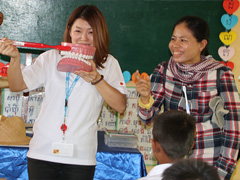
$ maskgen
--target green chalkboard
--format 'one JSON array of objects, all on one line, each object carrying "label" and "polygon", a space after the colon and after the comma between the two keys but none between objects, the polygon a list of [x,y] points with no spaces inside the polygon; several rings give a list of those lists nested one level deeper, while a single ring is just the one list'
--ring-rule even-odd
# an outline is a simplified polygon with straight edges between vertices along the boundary
[{"label": "green chalkboard", "polygon": [[[95,4],[102,12],[106,19],[110,35],[110,51],[113,56],[117,58],[123,71],[127,70],[131,73],[138,69],[142,72],[146,72],[150,74],[158,63],[169,59],[170,55],[168,44],[171,37],[173,25],[179,18],[185,15],[196,15],[205,19],[210,24],[210,39],[209,48],[210,52],[215,58],[220,60],[217,52],[219,47],[223,45],[219,38],[219,34],[225,30],[220,21],[222,15],[226,13],[222,6],[223,0],[185,0],[187,1],[179,0],[87,0],[23,0],[19,1],[13,0],[0,0],[0,10],[4,15],[4,19],[3,23],[0,27],[0,37],[7,37],[14,40],[36,42],[54,45],[60,44],[62,40],[65,24],[69,16],[74,9],[80,5],[85,4]],[[0,56],[1,60],[8,61],[2,56]],[[24,62],[24,54],[22,60]]]}]

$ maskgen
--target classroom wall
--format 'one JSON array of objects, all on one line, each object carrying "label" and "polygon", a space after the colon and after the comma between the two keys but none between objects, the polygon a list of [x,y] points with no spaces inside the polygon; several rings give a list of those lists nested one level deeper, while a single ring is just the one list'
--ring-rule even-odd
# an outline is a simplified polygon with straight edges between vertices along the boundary
[{"label": "classroom wall", "polygon": [[[235,54],[232,59],[228,60],[231,61],[234,63],[234,67],[233,72],[235,76],[235,80],[236,80],[239,92],[240,92],[240,82],[239,78],[240,74],[240,47],[239,49],[240,45],[240,6],[237,11],[232,14],[236,15],[238,18],[238,23],[231,29],[237,33],[237,37],[235,41],[231,44],[230,45],[231,48],[232,46],[235,50]],[[240,180],[240,178],[238,179]]]},{"label": "classroom wall", "polygon": [[[164,61],[169,60],[170,54],[168,48],[168,44],[171,37],[173,25],[177,19],[185,15],[197,15],[205,19],[209,22],[211,30],[209,48],[211,53],[217,60],[219,57],[217,51],[222,44],[217,35],[223,30],[220,20],[221,16],[225,11],[222,6],[222,0],[193,0],[189,1],[185,0],[57,0],[0,0],[0,11],[6,16],[1,27],[0,25],[0,37],[7,37],[14,40],[36,42],[54,45],[60,44],[67,19],[73,10],[80,5],[85,4],[95,4],[102,12],[106,19],[110,35],[110,51],[118,60],[123,71],[127,70],[131,73],[138,69],[142,72],[146,72],[150,74],[160,61]],[[1,56],[1,59],[8,61],[8,58]],[[24,63],[24,55],[22,55],[22,63]]]}]

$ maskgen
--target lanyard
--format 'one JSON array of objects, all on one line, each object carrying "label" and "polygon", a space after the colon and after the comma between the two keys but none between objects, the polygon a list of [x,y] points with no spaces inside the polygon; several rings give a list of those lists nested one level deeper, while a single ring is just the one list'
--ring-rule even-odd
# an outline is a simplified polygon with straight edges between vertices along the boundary
[{"label": "lanyard", "polygon": [[66,117],[68,106],[68,99],[72,92],[74,87],[75,86],[77,82],[80,77],[81,76],[77,76],[74,80],[70,87],[69,88],[70,74],[68,71],[66,74],[65,90],[66,97],[65,98],[65,102],[64,117],[64,121],[62,125],[61,124],[61,129],[63,132],[63,141],[65,138],[65,132],[67,129],[67,127],[65,123],[66,121]]}]

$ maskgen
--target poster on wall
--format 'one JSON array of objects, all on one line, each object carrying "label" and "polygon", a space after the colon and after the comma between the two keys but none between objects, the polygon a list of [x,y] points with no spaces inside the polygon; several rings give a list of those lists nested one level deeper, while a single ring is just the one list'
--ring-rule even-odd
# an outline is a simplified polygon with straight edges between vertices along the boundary
[{"label": "poster on wall", "polygon": [[127,108],[124,114],[125,115],[119,115],[118,121],[117,124],[117,129],[121,131],[130,131],[137,135],[138,139],[138,147],[139,151],[143,154],[144,161],[147,166],[150,166],[158,164],[156,160],[153,156],[152,151],[152,125],[148,126],[142,124],[138,117],[137,112],[137,105],[138,95],[135,87],[127,87]]},{"label": "poster on wall", "polygon": [[107,105],[105,101],[104,101],[102,109],[100,116],[98,120],[98,130],[105,130],[105,128],[109,130],[116,130],[116,124],[118,117],[118,113],[111,108],[111,107]]},{"label": "poster on wall", "polygon": [[31,124],[35,124],[34,123],[40,111],[42,102],[44,97],[44,92],[32,91],[29,92],[28,100],[27,117],[27,118],[26,122]]},{"label": "poster on wall", "polygon": [[11,92],[9,88],[3,88],[2,91],[2,105],[1,114],[7,117],[17,116],[21,117],[22,106],[22,102],[23,92]]},{"label": "poster on wall", "polygon": [[138,95],[135,87],[127,87],[127,106],[126,110],[122,116],[118,113],[117,113],[110,107],[105,103],[103,107],[101,115],[98,122],[98,126],[99,130],[104,130],[105,128],[111,130],[118,130],[121,132],[132,132],[137,135],[138,139],[138,147],[139,151],[143,154],[145,164],[148,166],[152,166],[157,164],[157,163],[156,159],[152,156],[152,126],[146,126],[142,124],[137,115],[137,105]]}]

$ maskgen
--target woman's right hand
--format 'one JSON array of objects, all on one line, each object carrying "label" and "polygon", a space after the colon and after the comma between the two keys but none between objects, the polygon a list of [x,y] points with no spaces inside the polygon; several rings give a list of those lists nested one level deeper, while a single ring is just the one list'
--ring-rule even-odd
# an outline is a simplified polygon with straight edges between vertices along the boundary
[{"label": "woman's right hand", "polygon": [[148,75],[146,79],[141,78],[139,74],[139,73],[138,69],[135,73],[135,76],[137,80],[136,85],[136,89],[139,94],[140,94],[142,102],[145,104],[148,104],[149,102],[149,100],[151,93],[150,94],[151,89],[151,85],[150,78]]},{"label": "woman's right hand", "polygon": [[19,59],[20,61],[20,55],[18,50],[16,46],[12,45],[14,44],[14,41],[12,41],[6,38],[2,38],[2,40],[0,40],[0,54],[2,54],[10,57],[15,59]]}]

